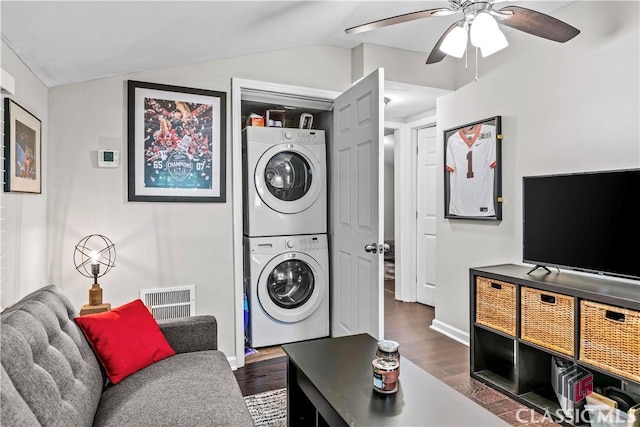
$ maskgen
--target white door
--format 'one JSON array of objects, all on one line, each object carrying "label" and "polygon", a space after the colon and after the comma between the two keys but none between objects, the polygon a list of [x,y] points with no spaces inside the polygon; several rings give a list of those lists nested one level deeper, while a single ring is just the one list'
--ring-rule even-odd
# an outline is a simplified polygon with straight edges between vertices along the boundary
[{"label": "white door", "polygon": [[417,260],[417,302],[435,307],[436,255],[436,190],[437,164],[436,126],[425,128],[417,130],[417,144],[418,148],[417,163],[417,248],[416,252]]},{"label": "white door", "polygon": [[383,256],[380,249],[383,243],[383,120],[384,69],[378,69],[355,84],[335,100],[333,115],[333,139],[331,147],[331,229],[332,237],[331,266],[332,336],[340,336],[367,333],[377,339],[383,339],[384,314],[383,309]]}]

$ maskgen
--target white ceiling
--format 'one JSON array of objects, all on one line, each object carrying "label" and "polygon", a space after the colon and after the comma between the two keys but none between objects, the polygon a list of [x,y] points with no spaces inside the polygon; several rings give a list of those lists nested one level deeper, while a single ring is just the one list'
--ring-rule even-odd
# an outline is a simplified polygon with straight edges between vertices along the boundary
[{"label": "white ceiling", "polygon": [[[364,42],[425,53],[426,59],[432,47],[450,24],[460,18],[460,14],[418,20],[354,35],[344,34],[345,28],[404,13],[447,6],[447,1],[210,1],[19,1],[1,0],[0,9],[2,39],[47,86],[51,87],[128,73],[279,49],[321,44],[347,48],[352,48]],[[394,100],[385,111],[391,117],[404,117],[436,107],[434,93],[422,93],[421,87],[397,88],[384,93]],[[549,14],[569,1],[519,1],[519,5]],[[402,106],[396,92],[410,96],[427,104],[391,114],[386,110]]]}]

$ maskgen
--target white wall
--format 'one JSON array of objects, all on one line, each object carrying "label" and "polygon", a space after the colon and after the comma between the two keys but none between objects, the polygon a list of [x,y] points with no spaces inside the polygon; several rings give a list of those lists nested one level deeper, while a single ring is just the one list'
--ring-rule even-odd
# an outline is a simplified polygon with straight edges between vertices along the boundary
[{"label": "white wall", "polygon": [[[47,174],[49,167],[47,156],[49,151],[47,134],[48,124],[48,89],[21,61],[6,44],[2,42],[1,59],[2,69],[9,73],[15,80],[15,94],[8,96],[42,121],[42,169],[42,194],[18,193],[3,193],[1,200],[1,217],[0,228],[2,235],[0,250],[0,307],[5,308],[32,291],[38,289],[46,282],[47,260],[46,256],[47,236],[47,224],[46,205],[48,197],[48,186],[49,182]],[[1,103],[4,111],[4,95]]]},{"label": "white wall", "polygon": [[[242,305],[234,300],[231,173],[231,158],[227,155],[227,203],[144,203],[127,201],[126,79],[227,92],[227,153],[231,153],[230,87],[233,77],[333,90],[343,90],[350,86],[350,50],[315,46],[205,62],[191,65],[109,78],[55,88],[50,91],[50,166],[49,204],[50,224],[49,281],[59,283],[77,307],[87,303],[87,293],[91,281],[75,271],[72,259],[74,246],[83,236],[94,233],[104,234],[116,244],[117,254],[116,267],[100,280],[104,293],[104,301],[116,306],[136,298],[140,289],[195,284],[198,314],[215,314],[218,320],[220,349],[228,356],[234,356],[234,309]],[[113,148],[122,150],[122,163],[119,169],[100,169],[95,165],[97,148]]]},{"label": "white wall", "polygon": [[[444,196],[442,177],[438,186],[439,211],[437,257],[436,322],[469,333],[469,268],[502,263],[521,263],[522,220],[521,203],[521,178],[525,175],[631,168],[640,167],[640,109],[639,2],[576,2],[560,11],[559,17],[580,29],[581,34],[564,45],[550,42],[517,32],[509,33],[510,46],[499,54],[500,67],[481,75],[479,80],[439,99],[437,107],[439,150],[443,147],[442,130],[496,115],[503,115],[503,219],[500,223],[463,220],[444,220],[442,211]],[[439,153],[439,167],[443,167],[443,154]],[[526,52],[515,60],[515,51]]]},{"label": "white wall", "polygon": [[459,86],[456,64],[447,60],[436,64],[426,65],[427,53],[410,51],[365,43],[354,49],[352,59],[354,66],[352,77],[354,81],[372,72],[380,67],[385,68],[385,80],[444,89],[454,89]]}]

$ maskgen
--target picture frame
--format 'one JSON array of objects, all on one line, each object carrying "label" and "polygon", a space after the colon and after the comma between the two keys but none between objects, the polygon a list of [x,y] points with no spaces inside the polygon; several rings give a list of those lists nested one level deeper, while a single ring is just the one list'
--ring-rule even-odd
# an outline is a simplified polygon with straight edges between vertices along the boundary
[{"label": "picture frame", "polygon": [[502,116],[495,116],[453,128],[444,131],[444,168],[445,218],[450,219],[465,219],[497,221],[502,220],[502,171],[501,142],[503,137],[501,126]]},{"label": "picture frame", "polygon": [[128,80],[128,200],[144,202],[207,202],[226,203],[226,92]]},{"label": "picture frame", "polygon": [[42,156],[41,152],[42,146],[42,125],[39,119],[10,98],[5,98],[4,111],[4,192],[15,192],[41,194],[42,188]]}]

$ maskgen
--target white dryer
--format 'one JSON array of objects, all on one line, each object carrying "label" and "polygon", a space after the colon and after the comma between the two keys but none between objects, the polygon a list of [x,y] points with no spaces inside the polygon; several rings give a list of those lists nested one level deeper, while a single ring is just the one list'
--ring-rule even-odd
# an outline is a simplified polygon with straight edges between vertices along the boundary
[{"label": "white dryer", "polygon": [[327,233],[327,182],[325,132],[321,130],[247,126],[243,131],[243,192],[245,206],[244,223],[244,234],[250,237],[314,234]]},{"label": "white dryer", "polygon": [[305,235],[250,238],[244,237],[245,265],[245,279],[249,313],[248,343],[252,347],[263,347],[316,338],[329,336],[329,267],[327,235]]}]

